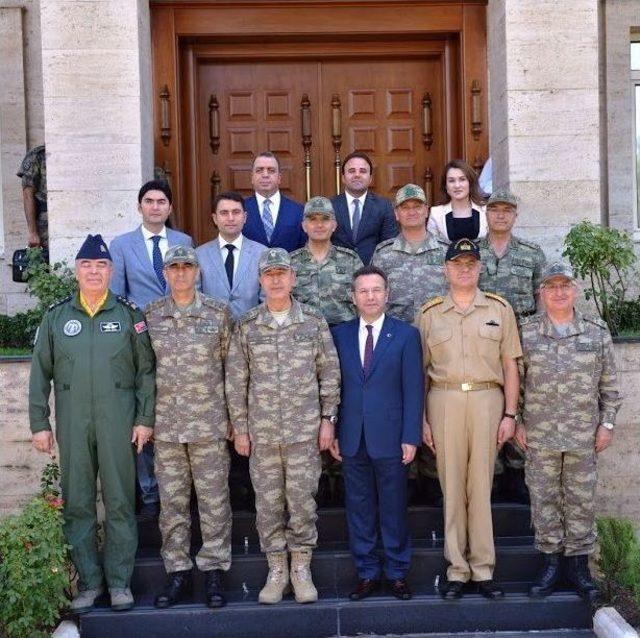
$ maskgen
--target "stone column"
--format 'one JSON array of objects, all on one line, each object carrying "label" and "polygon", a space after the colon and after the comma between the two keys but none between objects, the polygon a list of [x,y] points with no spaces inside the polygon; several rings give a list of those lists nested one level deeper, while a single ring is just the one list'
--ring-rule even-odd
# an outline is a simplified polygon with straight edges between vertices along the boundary
[{"label": "stone column", "polygon": [[488,19],[491,131],[490,139],[494,187],[507,186],[522,199],[517,229],[520,234],[542,244],[549,258],[557,258],[561,252],[562,240],[572,224],[584,219],[600,222],[602,205],[600,128],[599,29],[598,0],[572,0],[568,2],[553,0],[489,0]]},{"label": "stone column", "polygon": [[153,163],[151,84],[151,57],[148,0],[122,0],[77,2],[65,0],[42,0],[41,10],[45,127],[51,255],[53,261],[72,260],[80,243],[88,233],[101,233],[109,240],[116,234],[132,228],[138,221],[136,194],[141,184],[152,177]]}]

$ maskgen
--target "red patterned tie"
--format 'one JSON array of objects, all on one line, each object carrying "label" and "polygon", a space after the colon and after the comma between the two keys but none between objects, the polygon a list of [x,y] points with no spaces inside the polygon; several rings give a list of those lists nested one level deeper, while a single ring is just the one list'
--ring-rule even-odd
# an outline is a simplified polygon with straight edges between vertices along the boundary
[{"label": "red patterned tie", "polygon": [[373,326],[371,325],[366,325],[367,332],[368,332],[365,344],[363,368],[364,376],[367,377],[370,371],[373,358],[373,332],[372,334]]}]

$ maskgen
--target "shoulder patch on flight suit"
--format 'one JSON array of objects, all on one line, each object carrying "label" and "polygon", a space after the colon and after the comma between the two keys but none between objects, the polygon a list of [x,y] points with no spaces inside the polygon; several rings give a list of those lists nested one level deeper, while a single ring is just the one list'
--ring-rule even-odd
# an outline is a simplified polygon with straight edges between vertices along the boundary
[{"label": "shoulder patch on flight suit", "polygon": [[444,297],[440,296],[428,300],[425,304],[424,303],[421,309],[423,314],[424,313],[431,308],[444,302]]},{"label": "shoulder patch on flight suit", "polygon": [[502,297],[501,296],[491,292],[484,292],[485,296],[495,300],[501,303],[504,307],[509,307],[509,303]]}]

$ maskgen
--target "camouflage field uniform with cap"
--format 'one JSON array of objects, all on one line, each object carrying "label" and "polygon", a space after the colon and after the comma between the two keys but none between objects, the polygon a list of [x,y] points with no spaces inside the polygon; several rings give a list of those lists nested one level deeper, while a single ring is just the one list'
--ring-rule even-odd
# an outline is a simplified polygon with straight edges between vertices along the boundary
[{"label": "camouflage field uniform with cap", "polygon": [[35,196],[37,209],[36,213],[36,226],[38,235],[41,240],[43,249],[48,249],[48,223],[47,200],[47,179],[45,145],[40,145],[28,151],[21,163],[17,176],[21,178],[22,188],[33,187],[35,191]]},{"label": "camouflage field uniform with cap", "polygon": [[[256,523],[262,550],[268,553],[313,549],[317,541],[315,496],[320,474],[320,458],[317,439],[322,415],[336,415],[340,396],[340,366],[327,322],[317,310],[293,300],[290,312],[281,326],[264,303],[245,314],[234,327],[227,360],[226,391],[230,417],[236,435],[249,434],[251,438],[250,473],[256,496]],[[281,249],[269,249],[261,256],[261,267],[290,267],[289,255]]]},{"label": "camouflage field uniform with cap", "polygon": [[[585,316],[576,310],[574,319],[563,334],[559,333],[545,313],[523,319],[521,326],[524,371],[522,415],[527,437],[526,481],[530,491],[536,549],[545,553],[563,552],[568,556],[592,553],[596,539],[594,501],[597,476],[594,446],[597,426],[604,422],[614,423],[621,401],[618,386],[614,351],[609,330],[602,320]],[[543,273],[548,276],[558,275],[572,276],[570,270],[554,263]]]}]

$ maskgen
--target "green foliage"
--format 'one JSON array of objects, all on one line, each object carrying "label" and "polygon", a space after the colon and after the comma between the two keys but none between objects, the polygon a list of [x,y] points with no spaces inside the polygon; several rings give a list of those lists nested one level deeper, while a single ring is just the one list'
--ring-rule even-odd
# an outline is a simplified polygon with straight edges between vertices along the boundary
[{"label": "green foliage", "polygon": [[26,312],[17,314],[13,316],[0,315],[0,348],[31,349],[33,338],[41,316],[36,310],[31,310]]},{"label": "green foliage", "polygon": [[618,334],[621,320],[620,315],[625,299],[627,278],[632,270],[636,260],[631,237],[624,232],[587,221],[583,221],[572,228],[565,238],[563,256],[568,258],[577,276],[587,281],[588,286],[585,292],[586,299],[593,299],[600,315],[607,322],[612,334]]},{"label": "green foliage", "polygon": [[36,310],[39,314],[40,320],[49,306],[69,296],[77,290],[77,284],[72,270],[64,262],[58,262],[48,266],[41,258],[41,249],[28,249],[29,261],[27,289],[31,296],[35,296],[38,300]]},{"label": "green foliage", "polygon": [[617,599],[631,598],[636,608],[627,613],[637,615],[640,604],[640,544],[637,539],[635,529],[630,521],[623,519],[603,517],[597,520],[597,524],[600,546],[599,567],[603,575],[602,590],[608,603],[615,603]]},{"label": "green foliage", "polygon": [[8,638],[43,638],[50,635],[48,630],[55,626],[60,616],[60,610],[68,604],[67,593],[70,587],[71,565],[68,556],[68,547],[65,542],[62,529],[62,504],[57,487],[59,472],[57,464],[51,462],[43,472],[41,482],[41,493],[30,501],[20,514],[3,519],[0,523],[0,633]]}]

